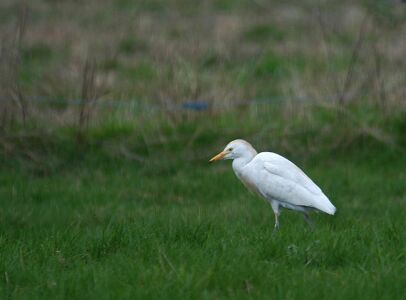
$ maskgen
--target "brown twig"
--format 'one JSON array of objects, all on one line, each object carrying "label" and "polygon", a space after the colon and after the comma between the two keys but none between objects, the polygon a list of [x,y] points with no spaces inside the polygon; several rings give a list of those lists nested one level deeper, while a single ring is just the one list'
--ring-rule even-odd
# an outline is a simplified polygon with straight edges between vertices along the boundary
[{"label": "brown twig", "polygon": [[382,59],[377,46],[377,45],[376,41],[373,46],[374,55],[375,69],[375,77],[376,79],[379,97],[382,108],[383,109],[385,109],[386,105],[386,101],[387,97],[386,94],[385,79],[383,75],[382,77]]},{"label": "brown twig", "polygon": [[78,122],[78,129],[77,138],[78,142],[83,142],[83,135],[85,130],[89,125],[90,118],[94,107],[95,102],[101,97],[102,93],[98,89],[95,81],[96,71],[96,63],[87,59],[84,66],[83,70],[83,74],[80,100]]},{"label": "brown twig", "polygon": [[[323,45],[324,45],[327,62],[326,62],[328,67],[332,66],[331,65],[330,63],[333,59],[333,55],[328,40],[329,33],[327,31],[327,24],[325,24],[320,6],[317,11],[317,19],[319,27],[321,34]],[[337,78],[333,78],[332,82],[333,82],[336,95],[337,94],[339,94],[340,89],[339,87]]]},{"label": "brown twig", "polygon": [[346,100],[346,96],[349,88],[353,79],[353,78],[355,67],[358,61],[360,51],[362,47],[368,27],[367,28],[368,22],[367,22],[369,19],[367,15],[366,15],[363,20],[360,27],[356,43],[354,45],[352,52],[345,79],[340,95],[339,93],[338,102],[340,105],[344,104]]}]

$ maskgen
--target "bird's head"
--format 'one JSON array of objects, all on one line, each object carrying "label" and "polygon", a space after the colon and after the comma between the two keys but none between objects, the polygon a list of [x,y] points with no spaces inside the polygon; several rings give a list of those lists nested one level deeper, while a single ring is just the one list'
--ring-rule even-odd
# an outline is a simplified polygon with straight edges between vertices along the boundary
[{"label": "bird's head", "polygon": [[243,140],[239,139],[237,139],[227,144],[223,151],[218,154],[212,158],[211,158],[209,162],[218,161],[216,160],[236,159],[242,157],[250,157],[250,158],[254,157],[257,153],[255,149],[247,142]]}]

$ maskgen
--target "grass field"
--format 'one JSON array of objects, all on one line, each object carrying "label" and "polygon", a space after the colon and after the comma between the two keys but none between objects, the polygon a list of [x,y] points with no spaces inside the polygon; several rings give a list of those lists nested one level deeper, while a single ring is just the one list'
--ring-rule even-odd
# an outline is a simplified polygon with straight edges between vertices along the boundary
[{"label": "grass field", "polygon": [[[163,1],[96,0],[80,1],[33,0],[23,1],[3,0],[0,7],[0,299],[371,299],[403,299],[406,292],[406,83],[405,5],[397,1],[272,1],[252,0]],[[208,164],[209,159],[234,138],[244,138],[260,151],[274,151],[296,162],[323,189],[337,208],[336,216],[313,214],[316,229],[309,229],[300,214],[282,211],[280,232],[272,236],[274,217],[270,205],[247,191],[234,175],[229,162]],[[205,105],[203,110],[190,110],[181,105],[197,102]]]},{"label": "grass field", "polygon": [[[25,159],[5,162],[0,174],[2,207],[0,217],[1,298],[92,298],[110,299],[117,298],[162,298],[166,299],[199,298],[360,299],[401,299],[406,287],[405,183],[406,155],[403,147],[392,149],[371,139],[361,138],[347,148],[303,156],[306,151],[292,151],[299,154],[283,153],[303,167],[322,187],[338,209],[336,216],[314,215],[316,229],[311,232],[300,215],[290,212],[281,214],[281,231],[273,236],[273,215],[270,205],[248,193],[235,177],[228,162],[208,165],[207,158],[223,147],[226,129],[217,125],[224,122],[236,129],[240,118],[214,123],[201,121],[196,124],[207,126],[188,149],[172,148],[166,143],[149,150],[146,161],[142,162],[104,151],[101,144],[80,146],[82,151],[70,150],[66,140],[60,141],[58,158],[45,167],[40,163],[29,165]],[[389,126],[400,145],[404,144],[403,121]],[[337,122],[332,129],[332,134],[339,135],[342,128]],[[119,143],[116,133],[112,139],[103,143]],[[186,134],[176,144],[187,145]],[[284,151],[277,141],[274,148]],[[221,131],[216,136],[215,127]]]},{"label": "grass field", "polygon": [[8,170],[1,171],[1,196],[2,200],[0,252],[1,266],[1,298],[103,298],[163,298],[168,299],[191,298],[261,298],[400,299],[404,296],[406,280],[405,192],[405,157],[397,159],[371,162],[360,159],[343,158],[322,160],[315,164],[307,165],[306,169],[324,189],[339,209],[335,217],[321,216],[314,218],[317,226],[313,232],[306,228],[301,216],[291,213],[282,214],[282,229],[277,235],[272,236],[273,214],[268,204],[250,195],[235,178],[228,166],[215,166],[179,164],[177,168],[161,174],[150,174],[135,164],[112,162],[95,166],[85,163],[71,171],[47,178],[34,178]]}]

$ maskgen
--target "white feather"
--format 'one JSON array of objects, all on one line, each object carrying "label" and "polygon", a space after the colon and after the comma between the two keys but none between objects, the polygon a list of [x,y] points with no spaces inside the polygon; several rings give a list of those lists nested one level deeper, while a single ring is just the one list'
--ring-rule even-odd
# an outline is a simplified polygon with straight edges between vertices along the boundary
[{"label": "white feather", "polygon": [[255,185],[262,195],[269,200],[275,200],[296,206],[311,207],[329,214],[334,214],[336,209],[322,191],[302,170],[289,160],[277,154],[269,152],[263,152],[255,156],[249,163],[245,165],[241,171],[242,175],[241,179],[249,181],[249,185]]},{"label": "white feather", "polygon": [[304,213],[307,220],[307,211],[313,209],[334,215],[336,210],[334,206],[323,192],[302,170],[289,160],[275,153],[268,152],[264,152],[257,154],[256,150],[247,142],[243,140],[234,140],[228,144],[222,152],[209,161],[214,161],[220,159],[233,159],[233,169],[238,178],[243,182],[245,186],[270,202],[275,213],[275,228],[279,228],[279,223],[278,219],[280,207],[296,210]]}]

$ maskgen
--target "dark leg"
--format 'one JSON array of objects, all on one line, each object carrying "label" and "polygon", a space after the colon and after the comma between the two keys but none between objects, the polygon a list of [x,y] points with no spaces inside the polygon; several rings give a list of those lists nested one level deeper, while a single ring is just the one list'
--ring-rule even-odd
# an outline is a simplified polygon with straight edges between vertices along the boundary
[{"label": "dark leg", "polygon": [[274,211],[275,219],[275,223],[273,233],[274,234],[278,231],[280,226],[279,223],[279,217],[280,213],[279,208],[279,203],[272,201],[271,203],[273,211]]},{"label": "dark leg", "polygon": [[315,224],[314,223],[311,219],[308,213],[309,212],[304,212],[303,215],[304,213],[304,218],[306,222],[310,227],[312,229],[316,228],[315,227]]}]

